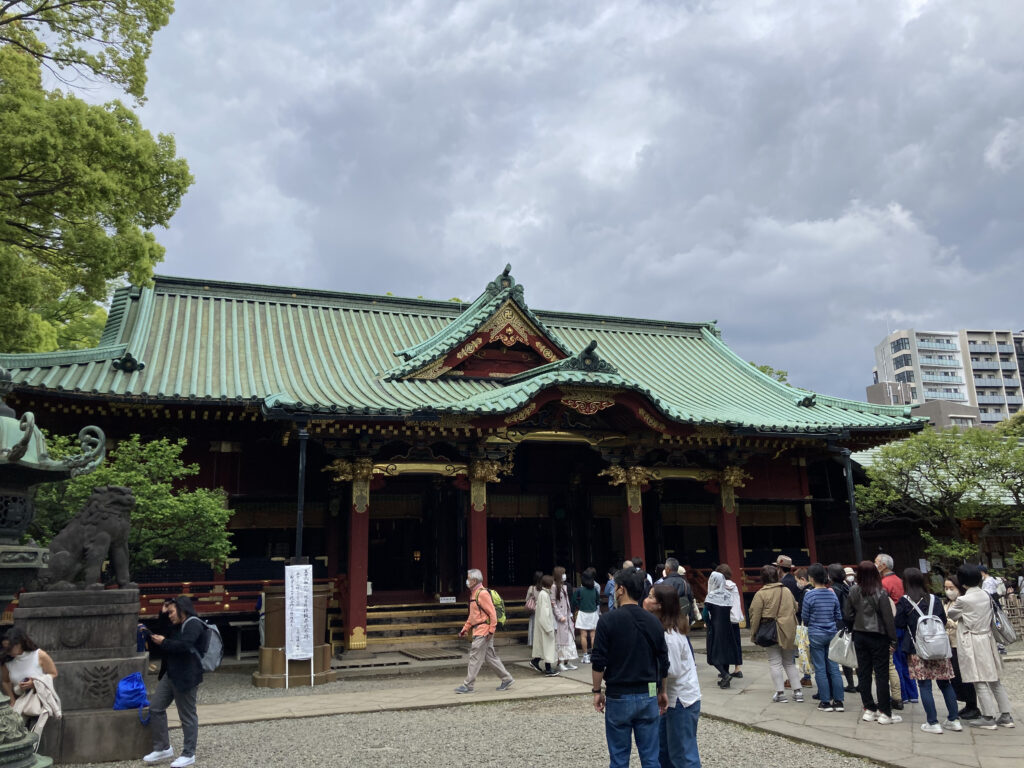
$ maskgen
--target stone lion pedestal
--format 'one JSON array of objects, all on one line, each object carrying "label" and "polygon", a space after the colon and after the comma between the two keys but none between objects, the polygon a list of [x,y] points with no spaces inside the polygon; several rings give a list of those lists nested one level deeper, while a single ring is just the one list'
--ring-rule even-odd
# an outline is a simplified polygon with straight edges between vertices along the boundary
[{"label": "stone lion pedestal", "polygon": [[59,672],[54,685],[62,703],[63,717],[59,720],[50,720],[43,731],[39,753],[53,758],[56,763],[95,763],[138,759],[151,750],[150,728],[140,723],[138,710],[116,711],[112,709],[118,683],[123,677],[136,672],[144,674],[149,654],[137,652],[137,628],[139,608],[138,589],[87,589],[22,593],[13,621],[53,658]]}]

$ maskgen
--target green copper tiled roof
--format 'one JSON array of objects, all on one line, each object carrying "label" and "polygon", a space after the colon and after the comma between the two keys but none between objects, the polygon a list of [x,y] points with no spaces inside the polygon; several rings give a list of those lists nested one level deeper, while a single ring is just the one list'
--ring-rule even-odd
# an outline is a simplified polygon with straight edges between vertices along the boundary
[{"label": "green copper tiled roof", "polygon": [[[761,431],[810,433],[917,428],[921,420],[911,418],[909,408],[871,405],[819,395],[780,385],[731,352],[710,323],[678,323],[537,311],[530,317],[575,356],[596,340],[598,356],[613,367],[614,373],[567,369],[565,360],[502,381],[461,378],[387,380],[388,372],[410,360],[435,356],[443,339],[472,332],[479,319],[479,305],[471,316],[454,303],[159,277],[152,288],[119,291],[100,348],[32,355],[0,355],[0,365],[12,370],[17,388],[125,401],[251,403],[318,414],[366,414],[396,418],[423,410],[460,413],[497,414],[515,411],[542,389],[560,384],[603,386],[645,394],[665,417],[678,422],[720,424]],[[128,355],[145,365],[140,369],[112,363]]]}]

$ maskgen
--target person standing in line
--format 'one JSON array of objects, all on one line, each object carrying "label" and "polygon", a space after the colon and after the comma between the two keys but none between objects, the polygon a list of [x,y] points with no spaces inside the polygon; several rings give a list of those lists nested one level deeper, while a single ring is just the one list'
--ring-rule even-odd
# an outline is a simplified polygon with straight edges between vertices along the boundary
[{"label": "person standing in line", "polygon": [[[839,562],[828,565],[828,575],[831,582],[831,588],[836,596],[840,606],[840,615],[848,597],[850,585],[848,580],[854,573],[852,568],[842,566]],[[853,667],[842,666],[841,668],[846,680],[844,692],[854,693],[858,690],[854,683]],[[853,628],[844,619],[841,627],[849,630]]]},{"label": "person standing in line", "polygon": [[502,691],[509,689],[515,682],[504,666],[494,648],[494,633],[497,628],[497,614],[490,591],[483,586],[481,570],[471,568],[467,573],[466,585],[470,590],[469,613],[467,620],[459,633],[460,638],[471,634],[472,640],[469,656],[467,675],[463,683],[455,689],[455,693],[460,694],[472,693],[477,676],[485,661],[498,674],[501,680],[497,690]]},{"label": "person standing in line", "polygon": [[[668,650],[662,625],[653,615],[643,610],[639,605],[647,591],[645,575],[634,569],[624,569],[615,575],[617,609],[602,616],[599,621],[592,656],[593,705],[596,711],[605,715],[605,728],[611,768],[628,768],[630,761],[631,741],[635,739],[642,768],[659,768],[659,716],[667,711],[669,702],[665,684],[669,668]],[[602,692],[602,681],[607,687]]]},{"label": "person standing in line", "polygon": [[730,619],[734,646],[739,662],[734,664],[734,668],[730,677],[740,679],[744,676],[741,671],[742,663],[742,647],[740,625],[744,621],[743,602],[743,595],[737,584],[733,581],[731,569],[728,564],[721,564],[715,569],[725,577],[725,587],[732,600],[730,614]]},{"label": "person standing in line", "polygon": [[731,686],[730,665],[741,663],[741,658],[738,653],[733,639],[730,615],[732,606],[732,598],[725,586],[725,577],[720,571],[715,571],[710,576],[708,584],[708,593],[704,603],[704,610],[707,629],[706,642],[707,663],[717,669],[719,673],[718,687],[725,689]]},{"label": "person standing in line", "polygon": [[[905,700],[914,703],[918,701],[917,683],[910,678],[906,654],[903,650],[903,639],[905,634],[904,630],[897,630],[897,644],[892,656],[888,674],[893,709],[903,710]],[[894,564],[891,555],[881,553],[875,557],[874,563],[880,574],[882,586],[888,594],[894,605],[901,599],[904,593],[903,581],[893,570]]]},{"label": "person standing in line", "polygon": [[615,590],[615,581],[614,576],[618,569],[613,567],[608,570],[607,577],[608,577],[602,594],[607,598],[607,610],[610,611],[615,609],[615,602],[614,598]]},{"label": "person standing in line", "polygon": [[648,588],[653,586],[652,576],[643,569],[643,561],[641,557],[633,557],[631,560],[632,566],[642,573],[644,575]]},{"label": "person standing in line", "polygon": [[[904,650],[907,655],[910,676],[918,682],[921,702],[925,711],[926,721],[920,728],[926,733],[943,734],[943,728],[953,731],[962,731],[962,726],[958,720],[956,694],[950,681],[954,675],[950,658],[925,660],[916,655],[912,638],[916,637],[917,626],[921,616],[934,615],[945,625],[946,617],[941,602],[926,590],[923,573],[917,568],[906,568],[903,575],[904,595],[898,603],[895,624],[896,628],[905,630]],[[932,689],[932,680],[936,681],[947,708],[947,719],[943,725],[939,724]]]},{"label": "person standing in line", "polygon": [[792,687],[794,700],[799,704],[804,701],[800,683],[800,674],[794,662],[796,644],[797,604],[792,592],[780,583],[778,567],[766,564],[761,570],[762,586],[754,596],[748,613],[751,638],[755,637],[762,622],[773,620],[776,625],[777,643],[766,648],[769,664],[769,669],[775,689],[772,699],[774,703],[787,703],[785,688],[787,682]]},{"label": "person standing in line", "polygon": [[972,727],[994,730],[999,726],[1010,728],[1016,726],[1010,711],[1010,702],[1001,682],[1002,663],[991,628],[993,612],[992,597],[980,588],[981,572],[977,566],[965,564],[958,569],[957,576],[959,582],[965,589],[965,593],[954,601],[946,614],[957,623],[957,638],[960,668],[964,682],[974,682],[981,717],[967,722]]},{"label": "person standing in line", "polygon": [[533,637],[535,621],[537,594],[541,588],[540,583],[544,575],[542,571],[535,571],[532,584],[527,591],[525,599],[525,607],[529,614],[527,645],[533,646]]},{"label": "person standing in line", "polygon": [[644,602],[644,608],[660,620],[664,630],[669,662],[666,686],[668,709],[659,720],[660,768],[701,768],[696,734],[700,713],[701,696],[696,666],[691,646],[686,636],[689,631],[689,620],[682,613],[677,590],[664,584],[653,587]]},{"label": "person standing in line", "polygon": [[580,587],[576,588],[573,595],[573,607],[578,611],[577,616],[576,627],[579,632],[582,652],[582,664],[590,663],[590,655],[588,650],[593,644],[594,635],[600,615],[600,594],[595,580],[596,572],[594,568],[587,568],[582,575]]},{"label": "person standing in line", "polygon": [[575,632],[569,596],[566,586],[566,572],[564,567],[559,566],[554,569],[553,574],[554,585],[551,591],[551,601],[556,623],[556,640],[558,663],[559,671],[565,671],[579,669],[574,662],[578,657],[575,640]]},{"label": "person standing in line", "polygon": [[802,619],[808,630],[811,660],[815,675],[819,699],[818,710],[822,712],[844,711],[844,690],[838,664],[828,658],[829,644],[844,623],[838,598],[829,586],[829,580],[824,565],[815,562],[807,570],[813,587],[805,595],[801,611]]},{"label": "person standing in line", "polygon": [[[901,722],[903,717],[893,714],[888,677],[888,671],[892,650],[897,638],[890,598],[883,587],[878,570],[871,561],[861,561],[856,570],[857,582],[851,589],[843,613],[845,621],[853,625],[853,639],[858,661],[857,675],[862,703],[864,708],[862,719],[867,722],[875,721],[883,725]],[[876,684],[877,704],[871,693],[872,673]]]},{"label": "person standing in line", "polygon": [[955,576],[948,576],[944,582],[945,599],[943,606],[947,614],[946,627],[952,651],[952,656],[951,660],[954,676],[952,681],[958,700],[963,701],[965,705],[958,713],[959,719],[965,721],[980,718],[981,714],[977,707],[976,693],[973,684],[964,682],[960,671],[957,638],[957,623],[948,617],[949,606],[964,592],[961,588]]},{"label": "person standing in line", "polygon": [[685,570],[674,556],[666,559],[663,584],[669,585],[675,588],[680,599],[680,609],[690,622],[699,618],[694,611],[695,602],[692,588],[685,576]]},{"label": "person standing in line", "polygon": [[[549,575],[543,575],[540,582],[536,600],[535,622],[532,646],[532,655],[531,666],[539,672],[543,672],[549,676],[556,676],[560,673],[554,666],[557,662],[557,654],[555,620],[551,602],[551,589],[553,585],[553,577]],[[544,662],[544,669],[540,666]]]},{"label": "person standing in line", "polygon": [[[982,577],[981,589],[990,595],[995,602],[1002,603],[1002,598],[1006,592],[1005,585],[1003,585],[1001,580],[991,575],[986,564],[982,563],[978,566]],[[997,642],[997,649],[1000,654],[1005,654],[1006,650],[1003,644]]]},{"label": "person standing in line", "polygon": [[[796,601],[796,615],[799,623],[800,611],[805,590],[807,586],[806,575],[806,569],[797,569],[794,565],[791,557],[784,555],[779,555],[775,564],[781,575],[780,581],[791,593]],[[802,675],[800,682],[802,687],[808,687],[812,685],[809,675]],[[787,689],[791,687],[791,681],[787,679],[784,684]],[[796,573],[801,570],[803,578],[798,580]]]},{"label": "person standing in line", "polygon": [[656,586],[660,584],[664,581],[664,577],[665,563],[658,563],[655,567],[652,586]]},{"label": "person standing in line", "polygon": [[198,686],[203,682],[203,672],[200,657],[207,649],[209,642],[208,629],[198,617],[189,596],[180,595],[168,608],[167,615],[174,628],[169,635],[153,634],[148,639],[161,649],[161,663],[157,686],[151,697],[150,710],[153,751],[142,758],[145,763],[160,762],[175,756],[169,740],[166,709],[174,701],[182,728],[184,742],[181,755],[171,763],[172,768],[183,768],[194,764],[198,733],[198,718],[196,708]]}]

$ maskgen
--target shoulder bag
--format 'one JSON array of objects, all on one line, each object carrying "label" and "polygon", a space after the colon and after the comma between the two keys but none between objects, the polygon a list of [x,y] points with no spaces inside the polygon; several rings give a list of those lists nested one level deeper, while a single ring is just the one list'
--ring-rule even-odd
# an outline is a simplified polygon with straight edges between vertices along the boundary
[{"label": "shoulder bag", "polygon": [[1009,645],[1016,642],[1018,638],[1016,633],[1008,617],[1002,607],[996,599],[992,598],[991,602],[993,615],[992,618],[991,631],[996,640],[1004,645]]},{"label": "shoulder bag", "polygon": [[[761,620],[753,638],[754,644],[763,647],[771,647],[778,644],[778,631],[776,617],[769,617],[762,614]],[[777,606],[776,613],[779,611]]]},{"label": "shoulder bag", "polygon": [[857,662],[856,651],[853,642],[852,633],[845,628],[838,631],[830,642],[828,650],[828,659],[844,667],[857,668]]}]

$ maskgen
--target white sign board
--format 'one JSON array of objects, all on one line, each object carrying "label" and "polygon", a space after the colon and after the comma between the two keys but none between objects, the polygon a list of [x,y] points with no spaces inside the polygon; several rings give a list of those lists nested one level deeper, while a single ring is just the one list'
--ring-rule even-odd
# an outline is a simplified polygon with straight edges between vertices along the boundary
[{"label": "white sign board", "polygon": [[285,566],[285,655],[287,660],[304,660],[313,658],[314,648],[313,604],[313,565]]}]

